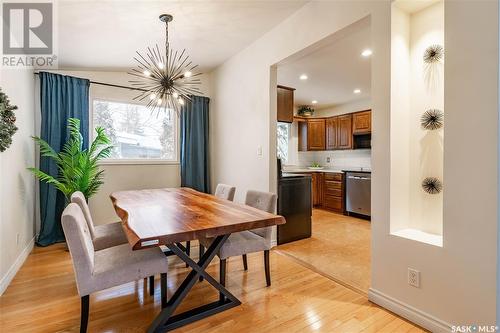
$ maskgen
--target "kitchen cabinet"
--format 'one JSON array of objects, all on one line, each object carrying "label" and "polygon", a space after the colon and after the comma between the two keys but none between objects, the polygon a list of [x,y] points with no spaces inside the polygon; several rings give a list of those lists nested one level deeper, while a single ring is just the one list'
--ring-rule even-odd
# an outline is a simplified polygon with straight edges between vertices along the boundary
[{"label": "kitchen cabinet", "polygon": [[337,149],[338,145],[337,136],[338,138],[338,117],[332,117],[326,119],[326,150],[332,150]]},{"label": "kitchen cabinet", "polygon": [[353,134],[367,134],[371,133],[371,110],[367,110],[365,111],[357,112],[352,115],[353,119]]},{"label": "kitchen cabinet", "polygon": [[320,206],[322,205],[323,191],[323,173],[317,172],[315,172],[311,174],[312,178],[312,196],[313,206]]},{"label": "kitchen cabinet", "polygon": [[293,123],[294,103],[294,88],[287,87],[283,86],[277,86],[277,121],[282,122]]},{"label": "kitchen cabinet", "polygon": [[337,149],[352,149],[352,144],[353,140],[352,133],[352,114],[338,116],[338,126]]},{"label": "kitchen cabinet", "polygon": [[313,151],[314,150],[325,150],[325,119],[316,118],[318,119],[307,119],[307,150]]},{"label": "kitchen cabinet", "polygon": [[326,150],[347,149],[352,149],[352,118],[350,114],[346,115],[338,116],[334,117],[326,118]]},{"label": "kitchen cabinet", "polygon": [[339,213],[344,213],[344,182],[342,173],[324,173],[323,180],[323,198],[322,207]]}]

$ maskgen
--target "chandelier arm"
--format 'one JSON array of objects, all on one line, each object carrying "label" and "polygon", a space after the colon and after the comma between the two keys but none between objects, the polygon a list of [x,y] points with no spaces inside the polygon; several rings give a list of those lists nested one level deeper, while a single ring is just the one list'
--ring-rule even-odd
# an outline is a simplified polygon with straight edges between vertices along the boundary
[{"label": "chandelier arm", "polygon": [[179,74],[181,74],[185,68],[184,67],[185,62],[189,59],[189,56],[186,55],[182,61],[182,54],[183,56],[185,49],[179,58],[179,63],[175,68],[172,74],[172,77],[179,77]]},{"label": "chandelier arm", "polygon": [[171,77],[173,72],[174,66],[177,59],[178,53],[178,51],[175,51],[174,56],[172,59],[172,61],[171,65],[169,69],[168,75]]}]

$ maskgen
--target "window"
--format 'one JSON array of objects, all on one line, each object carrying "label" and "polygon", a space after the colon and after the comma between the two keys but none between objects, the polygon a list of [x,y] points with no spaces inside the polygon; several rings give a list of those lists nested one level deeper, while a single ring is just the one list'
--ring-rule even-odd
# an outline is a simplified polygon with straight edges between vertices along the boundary
[{"label": "window", "polygon": [[277,157],[282,159],[283,162],[287,162],[288,158],[288,146],[289,140],[290,124],[281,122],[278,122],[277,127]]},{"label": "window", "polygon": [[93,100],[93,127],[103,127],[107,135],[115,146],[108,160],[150,160],[177,161],[177,118],[174,111],[170,110],[166,112],[153,113],[145,106],[136,104],[99,100]]}]

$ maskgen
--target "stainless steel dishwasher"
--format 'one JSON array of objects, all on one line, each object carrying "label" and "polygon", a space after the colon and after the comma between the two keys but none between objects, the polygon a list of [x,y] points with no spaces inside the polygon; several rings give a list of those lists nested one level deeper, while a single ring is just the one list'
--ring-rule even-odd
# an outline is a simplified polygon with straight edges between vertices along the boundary
[{"label": "stainless steel dishwasher", "polygon": [[351,213],[360,214],[366,216],[371,216],[371,174],[366,172],[346,172],[346,209],[347,213]]}]

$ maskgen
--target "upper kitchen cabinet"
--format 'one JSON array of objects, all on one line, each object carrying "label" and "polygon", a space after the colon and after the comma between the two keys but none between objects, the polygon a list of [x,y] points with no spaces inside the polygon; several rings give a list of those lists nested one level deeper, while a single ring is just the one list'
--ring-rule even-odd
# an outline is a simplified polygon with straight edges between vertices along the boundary
[{"label": "upper kitchen cabinet", "polygon": [[338,126],[339,122],[338,121],[338,117],[332,117],[326,119],[326,149],[329,150],[333,150],[338,148]]},{"label": "upper kitchen cabinet", "polygon": [[325,119],[317,118],[319,119],[308,119],[307,124],[307,150],[325,150],[326,146],[325,141],[326,135],[325,137],[325,132],[326,128]]},{"label": "upper kitchen cabinet", "polygon": [[282,122],[293,123],[294,103],[294,88],[283,86],[277,86],[277,121]]},{"label": "upper kitchen cabinet", "polygon": [[353,119],[353,134],[366,134],[371,133],[371,110],[368,110],[364,111],[355,113],[352,115]]},{"label": "upper kitchen cabinet", "polygon": [[352,133],[353,135],[352,128],[352,117],[351,113],[346,115],[338,116],[338,137],[337,141],[338,144],[337,149],[352,149],[353,145],[352,144],[353,140]]},{"label": "upper kitchen cabinet", "polygon": [[352,116],[349,114],[347,115],[332,117],[326,119],[326,150],[347,149],[352,149]]}]

